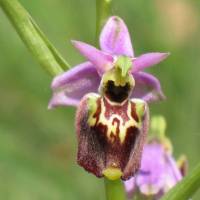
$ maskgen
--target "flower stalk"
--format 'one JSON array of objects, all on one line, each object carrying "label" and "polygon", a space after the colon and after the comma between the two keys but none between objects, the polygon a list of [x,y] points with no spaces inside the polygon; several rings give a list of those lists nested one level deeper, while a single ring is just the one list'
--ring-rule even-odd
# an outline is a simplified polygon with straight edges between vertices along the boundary
[{"label": "flower stalk", "polygon": [[126,196],[124,191],[124,187],[122,181],[120,179],[114,180],[110,180],[106,178],[105,177],[104,182],[106,195],[106,199],[109,200],[126,200]]},{"label": "flower stalk", "polygon": [[0,0],[0,5],[2,9],[5,13],[13,25],[19,35],[23,41],[30,51],[39,62],[44,69],[52,76],[55,76],[63,72],[63,69],[65,69],[69,68],[69,64],[65,61],[59,53],[42,32],[34,21],[29,14],[21,4],[16,0]]}]

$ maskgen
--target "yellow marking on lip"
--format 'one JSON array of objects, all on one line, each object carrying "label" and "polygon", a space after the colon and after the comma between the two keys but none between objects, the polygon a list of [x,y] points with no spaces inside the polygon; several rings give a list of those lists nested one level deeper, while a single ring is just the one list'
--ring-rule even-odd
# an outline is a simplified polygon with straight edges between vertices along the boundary
[{"label": "yellow marking on lip", "polygon": [[102,109],[99,118],[98,124],[100,123],[108,127],[106,135],[110,140],[112,142],[111,134],[116,135],[117,133],[117,122],[113,123],[113,121],[116,117],[119,121],[119,134],[120,142],[123,143],[125,139],[128,127],[139,127],[139,125],[131,115],[131,102],[128,102],[128,107],[127,114],[129,118],[129,120],[124,123],[126,124],[123,124],[124,122],[120,115],[114,114],[108,119],[105,116],[106,109],[104,104],[103,97],[101,100],[101,107]]},{"label": "yellow marking on lip", "polygon": [[[100,96],[94,94],[90,94],[88,97],[88,106],[89,112],[88,123],[90,126],[94,126],[97,121],[97,125],[100,123],[106,126],[107,130],[106,134],[108,139],[110,139],[111,142],[115,142],[111,136],[112,133],[115,137],[117,133],[117,130],[118,122],[114,121],[114,119],[118,119],[119,121],[119,138],[121,143],[123,143],[126,137],[127,129],[130,127],[134,127],[139,128],[141,125],[141,115],[142,117],[145,109],[145,105],[144,101],[136,99],[134,99],[128,102],[128,106],[127,113],[129,120],[124,123],[124,121],[120,115],[116,114],[112,114],[110,118],[108,120],[105,116],[106,110],[103,97],[100,101],[101,107],[101,113],[99,113],[99,118],[98,123],[96,117],[94,117],[95,112],[96,113],[98,105],[97,106],[97,101]],[[137,115],[139,118],[139,122],[135,121],[135,120],[131,115],[131,104],[132,102],[136,104],[136,111]],[[112,106],[112,102],[108,101],[108,104],[109,102]]]},{"label": "yellow marking on lip", "polygon": [[92,94],[88,95],[88,102],[87,100],[89,112],[88,123],[90,126],[94,126],[96,122],[96,118],[94,117],[93,117],[96,112],[97,108],[97,100],[99,97],[100,96],[95,94]]}]

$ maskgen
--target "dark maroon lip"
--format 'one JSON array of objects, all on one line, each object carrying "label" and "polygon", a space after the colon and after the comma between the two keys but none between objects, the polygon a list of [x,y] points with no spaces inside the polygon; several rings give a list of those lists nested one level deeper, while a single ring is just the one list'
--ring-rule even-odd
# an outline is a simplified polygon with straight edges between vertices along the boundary
[{"label": "dark maroon lip", "polygon": [[[122,173],[121,179],[126,180],[133,176],[138,170],[140,166],[142,148],[145,140],[146,134],[146,129],[144,132],[136,125],[131,125],[127,127],[125,131],[125,135],[123,139],[120,138],[120,126],[125,126],[126,122],[133,119],[136,123],[140,121],[136,111],[136,103],[130,100],[128,100],[121,104],[115,104],[104,97],[98,97],[96,100],[96,111],[92,116],[95,121],[94,125],[90,126],[88,123],[88,117],[89,115],[87,103],[87,99],[83,100],[80,105],[77,112],[77,122],[78,150],[77,161],[79,165],[89,172],[93,173],[98,177],[103,177],[103,171],[108,168],[114,166],[119,169]],[[109,125],[110,123],[116,127],[115,129],[108,133]],[[104,119],[105,120],[101,121],[102,114]]]}]

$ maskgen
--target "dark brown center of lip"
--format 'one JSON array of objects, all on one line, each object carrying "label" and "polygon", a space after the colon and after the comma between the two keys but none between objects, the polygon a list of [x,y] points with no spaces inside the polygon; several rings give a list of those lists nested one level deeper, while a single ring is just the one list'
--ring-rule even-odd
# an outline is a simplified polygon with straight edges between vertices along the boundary
[{"label": "dark brown center of lip", "polygon": [[112,82],[111,80],[107,82],[105,93],[108,98],[112,101],[120,103],[124,101],[124,100],[128,98],[129,93],[130,89],[130,85],[131,84],[127,83],[123,86],[116,86],[113,80]]}]

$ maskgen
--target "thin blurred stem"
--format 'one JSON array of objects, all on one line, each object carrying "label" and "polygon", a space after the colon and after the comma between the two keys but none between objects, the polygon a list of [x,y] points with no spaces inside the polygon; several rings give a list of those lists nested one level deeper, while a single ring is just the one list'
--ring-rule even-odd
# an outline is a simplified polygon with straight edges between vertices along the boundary
[{"label": "thin blurred stem", "polygon": [[34,55],[41,65],[50,75],[54,76],[59,74],[63,72],[63,69],[69,68],[69,64],[65,61],[56,49],[49,41],[36,24],[29,14],[17,0],[0,0],[0,5],[7,16],[13,25],[19,35],[32,54]]},{"label": "thin blurred stem", "polygon": [[194,194],[200,187],[200,163],[191,173],[187,175],[184,179],[168,192],[165,196],[160,199],[162,200],[187,200],[191,198]]},{"label": "thin blurred stem", "polygon": [[104,180],[106,195],[106,199],[109,200],[126,200],[126,197],[124,187],[122,182],[119,178],[119,180],[114,180],[116,181],[109,180],[105,178]]},{"label": "thin blurred stem", "polygon": [[110,15],[111,5],[111,1],[113,0],[96,0],[96,43],[98,46],[98,40],[100,31],[105,22],[109,16]]}]

